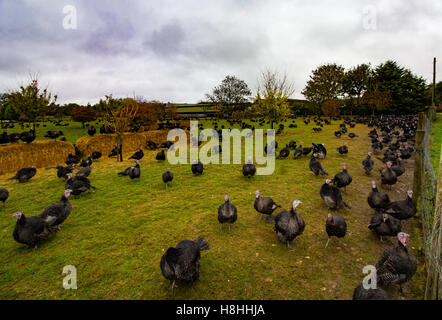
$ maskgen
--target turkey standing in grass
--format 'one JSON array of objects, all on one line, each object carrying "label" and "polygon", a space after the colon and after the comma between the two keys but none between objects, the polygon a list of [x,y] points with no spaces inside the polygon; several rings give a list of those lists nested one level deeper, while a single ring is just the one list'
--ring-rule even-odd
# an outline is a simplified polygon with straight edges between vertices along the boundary
[{"label": "turkey standing in grass", "polygon": [[334,216],[329,213],[327,217],[326,224],[326,232],[328,236],[328,239],[325,248],[327,248],[331,237],[334,236],[338,238],[342,238],[346,235],[347,227],[347,226],[346,222],[344,218],[339,216]]},{"label": "turkey standing in grass", "polygon": [[321,197],[329,208],[330,209],[335,209],[347,207],[347,208],[351,209],[351,208],[347,203],[343,201],[341,191],[336,187],[330,185],[331,181],[330,179],[327,179],[325,183],[321,186],[320,193]]},{"label": "turkey standing in grass", "polygon": [[316,153],[319,159],[325,159],[326,155],[327,152],[324,144],[318,144],[312,143],[313,148],[313,152]]},{"label": "turkey standing in grass", "polygon": [[372,181],[372,190],[369,195],[367,199],[369,206],[377,211],[376,212],[386,207],[390,202],[389,195],[383,192],[379,192],[377,187],[375,181]]},{"label": "turkey standing in grass", "polygon": [[12,215],[17,218],[17,221],[13,232],[13,236],[14,240],[20,243],[25,244],[31,247],[37,248],[37,243],[46,238],[49,233],[47,223],[39,216],[26,217],[22,212],[17,212]]},{"label": "turkey standing in grass", "polygon": [[401,230],[401,221],[388,214],[377,214],[373,216],[368,227],[369,229],[373,231],[380,236],[381,242],[383,236],[396,236]]},{"label": "turkey standing in grass", "polygon": [[35,166],[34,166],[27,168],[23,168],[17,171],[16,175],[15,176],[8,179],[9,180],[13,180],[15,179],[19,181],[19,183],[26,182],[30,180],[36,174],[37,170]]},{"label": "turkey standing in grass", "polygon": [[353,300],[391,300],[391,299],[387,292],[381,288],[371,289],[373,288],[365,289],[362,284],[361,284],[356,288],[355,289],[353,295]]},{"label": "turkey standing in grass", "polygon": [[314,153],[310,161],[309,166],[310,169],[316,176],[320,174],[323,175],[328,175],[328,174],[323,168],[321,164],[317,159],[317,155],[318,154]]},{"label": "turkey standing in grass", "polygon": [[140,171],[139,160],[136,160],[136,165],[134,166],[129,167],[122,172],[119,172],[118,175],[123,176],[128,176],[132,179],[141,177],[140,176]]},{"label": "turkey standing in grass", "polygon": [[410,280],[417,270],[417,261],[415,256],[408,250],[406,242],[409,235],[403,232],[397,234],[398,244],[396,247],[390,247],[384,251],[380,259],[376,265],[377,275],[377,280],[379,285],[400,284],[400,290],[402,293],[402,284]]},{"label": "turkey standing in grass", "polygon": [[348,136],[351,138],[359,137],[357,135],[353,133],[349,133]]},{"label": "turkey standing in grass", "polygon": [[68,166],[73,164],[77,164],[81,160],[81,156],[79,155],[73,155],[71,154],[73,153],[69,152],[67,157],[65,161],[66,165],[68,165]]},{"label": "turkey standing in grass", "polygon": [[174,173],[170,172],[170,168],[167,168],[166,172],[163,173],[162,177],[163,181],[166,185],[166,189],[168,187],[169,181],[170,183],[173,179],[173,174]]},{"label": "turkey standing in grass", "polygon": [[247,161],[243,166],[242,172],[244,176],[249,178],[255,175],[256,171],[256,167],[255,166],[252,162],[252,159],[249,157]]},{"label": "turkey standing in grass", "polygon": [[380,170],[381,174],[381,177],[382,185],[389,185],[391,190],[391,186],[395,184],[397,182],[397,178],[396,174],[392,169],[392,164],[391,162],[387,162],[387,168]]},{"label": "turkey standing in grass", "polygon": [[412,198],[412,194],[413,194],[412,190],[408,190],[407,193],[407,197],[405,200],[401,200],[389,203],[384,209],[383,207],[383,212],[387,213],[396,218],[401,220],[408,219],[415,215],[417,211],[417,209],[413,202]]},{"label": "turkey standing in grass", "polygon": [[257,189],[254,205],[255,210],[259,213],[261,214],[259,219],[262,219],[262,215],[265,214],[271,216],[274,211],[276,208],[280,208],[281,206],[275,203],[271,198],[267,197],[261,197],[259,192]]},{"label": "turkey standing in grass", "polygon": [[109,158],[114,156],[118,156],[120,152],[120,150],[117,144],[116,143],[114,148],[113,148],[108,156]]},{"label": "turkey standing in grass", "polygon": [[295,238],[303,233],[305,226],[305,222],[295,208],[302,202],[298,200],[294,200],[290,212],[285,210],[276,215],[274,219],[275,224],[274,231],[277,233],[279,241],[286,243],[287,247],[290,247],[290,242],[292,242]]},{"label": "turkey standing in grass", "polygon": [[102,153],[98,151],[95,151],[91,153],[93,154],[91,155],[93,160],[98,160],[100,157],[101,159]]},{"label": "turkey standing in grass", "polygon": [[200,251],[209,249],[209,245],[203,238],[199,237],[194,241],[188,240],[180,241],[176,247],[169,247],[166,252],[162,257],[160,262],[160,266],[163,276],[167,279],[172,281],[172,290],[176,285],[176,281],[181,281],[189,283],[193,283],[199,279]]},{"label": "turkey standing in grass", "polygon": [[92,124],[88,129],[88,135],[90,136],[94,136],[96,133],[96,129]]},{"label": "turkey standing in grass", "polygon": [[9,195],[9,191],[7,189],[1,188],[0,189],[0,201],[4,202],[3,203],[3,207],[5,207],[5,201],[8,199]]},{"label": "turkey standing in grass", "polygon": [[91,167],[90,166],[86,166],[88,167],[85,167],[81,169],[76,173],[75,177],[88,177],[90,175],[91,171]]},{"label": "turkey standing in grass", "polygon": [[339,173],[335,175],[333,180],[332,180],[334,185],[339,188],[344,188],[345,192],[346,190],[346,186],[348,186],[352,181],[352,177],[348,172],[347,168],[346,163],[343,163],[341,164],[343,169],[342,172]]},{"label": "turkey standing in grass", "polygon": [[203,165],[200,161],[194,160],[194,162],[191,166],[191,170],[194,175],[202,175],[203,171],[204,170]]},{"label": "turkey standing in grass", "polygon": [[367,156],[362,162],[363,167],[366,175],[371,175],[371,170],[373,169],[374,165],[374,163],[372,159],[371,158],[372,153],[370,152],[368,152]]},{"label": "turkey standing in grass", "polygon": [[66,174],[71,173],[73,173],[72,172],[74,168],[72,165],[69,165],[65,167],[61,165],[58,165],[54,167],[50,167],[46,168],[46,170],[53,169],[57,169],[57,177],[60,178],[65,178]]},{"label": "turkey standing in grass", "polygon": [[285,145],[287,146],[281,149],[279,154],[277,158],[278,159],[284,159],[288,157],[290,153],[290,149],[288,145]]},{"label": "turkey standing in grass", "polygon": [[156,160],[163,161],[161,160],[166,160],[165,154],[164,150],[161,150],[161,151],[157,153],[156,158]]},{"label": "turkey standing in grass", "polygon": [[92,160],[90,154],[87,158],[83,159],[80,165],[82,167],[87,167],[92,165]]},{"label": "turkey standing in grass", "polygon": [[337,148],[338,151],[341,155],[348,154],[348,148],[347,143],[343,143],[345,144]]},{"label": "turkey standing in grass", "polygon": [[294,155],[293,159],[295,160],[299,158],[303,153],[303,151],[302,142],[294,151]]},{"label": "turkey standing in grass", "polygon": [[395,173],[397,177],[401,176],[405,171],[405,168],[402,166],[401,161],[402,160],[400,156],[399,156],[396,161],[397,161],[397,164],[391,167],[391,168]]},{"label": "turkey standing in grass", "polygon": [[144,156],[143,148],[141,145],[139,151],[135,152],[131,157],[128,158],[130,159],[141,160]]},{"label": "turkey standing in grass", "polygon": [[224,223],[228,223],[229,225],[229,232],[230,230],[230,225],[234,223],[237,219],[237,209],[230,201],[228,195],[225,195],[225,202],[219,206],[218,211],[218,220],[220,223],[220,229],[222,229],[222,224]]},{"label": "turkey standing in grass", "polygon": [[72,173],[70,173],[66,175],[67,179],[65,185],[65,189],[69,189],[72,190],[72,194],[76,196],[80,195],[81,193],[85,192],[91,188],[95,189],[95,187],[90,184],[90,180],[86,177],[81,176],[77,177],[72,177]]},{"label": "turkey standing in grass", "polygon": [[63,195],[59,201],[52,205],[48,207],[39,215],[46,223],[50,231],[56,225],[60,230],[60,224],[64,222],[71,213],[72,207],[69,201],[69,197],[72,191],[71,189],[66,189]]}]

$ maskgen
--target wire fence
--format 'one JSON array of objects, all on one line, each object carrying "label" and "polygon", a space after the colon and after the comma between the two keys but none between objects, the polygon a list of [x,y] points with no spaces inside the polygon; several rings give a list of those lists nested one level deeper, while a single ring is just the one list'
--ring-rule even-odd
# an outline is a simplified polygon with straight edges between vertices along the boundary
[{"label": "wire fence", "polygon": [[441,207],[441,203],[437,204],[438,177],[436,177],[435,172],[430,160],[430,138],[432,126],[432,122],[435,117],[435,109],[431,107],[428,111],[419,113],[419,117],[416,135],[415,151],[414,176],[413,186],[414,200],[420,211],[422,221],[426,272],[427,278],[425,292],[425,300],[442,300],[442,269],[441,249],[442,243],[442,229],[441,218],[442,212]]}]

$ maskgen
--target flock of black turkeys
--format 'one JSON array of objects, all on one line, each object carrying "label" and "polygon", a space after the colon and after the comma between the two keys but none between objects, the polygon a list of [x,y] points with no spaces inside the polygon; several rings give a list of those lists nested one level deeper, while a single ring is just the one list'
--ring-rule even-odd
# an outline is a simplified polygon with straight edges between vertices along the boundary
[{"label": "flock of black turkeys", "polygon": [[[402,231],[401,221],[413,217],[417,211],[412,199],[412,190],[408,191],[405,200],[391,202],[388,193],[379,191],[373,179],[367,199],[369,206],[375,210],[367,228],[377,234],[382,242],[384,237],[397,237],[397,245],[385,250],[376,265],[379,286],[395,284],[401,285],[410,280],[416,271],[417,265],[416,259],[407,247],[408,235]],[[370,177],[375,166],[373,155],[385,164],[385,168],[379,169],[381,185],[391,190],[405,170],[402,160],[411,158],[414,148],[414,138],[417,122],[416,116],[382,116],[369,119],[365,118],[345,118],[338,131],[333,132],[336,137],[340,138],[347,133],[347,126],[354,128],[356,124],[364,124],[375,128],[368,133],[373,147],[365,159],[361,159],[361,170]],[[73,210],[68,198],[71,194],[78,196],[90,189],[95,189],[88,178],[92,170],[92,164],[102,156],[101,151],[95,151],[84,158],[75,146],[75,154],[69,153],[65,162],[67,166],[59,165],[48,169],[57,169],[57,177],[65,179],[65,190],[59,201],[48,207],[39,215],[27,217],[21,212],[13,213],[17,220],[12,237],[18,242],[34,247],[51,233],[57,231]],[[161,258],[160,267],[165,278],[172,281],[172,289],[179,281],[191,283],[199,279],[200,252],[209,249],[209,244],[200,237],[193,241],[189,240],[180,241],[175,247],[169,247]],[[272,224],[278,240],[289,247],[308,227],[298,209],[301,201],[296,199],[292,201],[290,210],[285,210],[271,198],[262,196],[256,191],[253,207],[260,216],[267,215],[266,222]],[[329,210],[351,209],[350,205],[342,199],[347,187],[353,180],[346,163],[342,163],[342,171],[335,174],[332,179],[326,179],[319,190],[319,196]],[[298,144],[292,140],[278,152],[277,159],[288,159],[293,150],[292,159],[297,161],[311,154],[308,166],[315,176],[329,176],[324,168],[322,163],[327,156],[327,149],[323,143],[312,143],[312,147],[304,147],[303,141]],[[329,212],[325,218],[325,230],[328,238],[325,247],[327,248],[332,237],[341,238],[347,236],[347,223],[344,217]],[[221,231],[226,223],[229,231],[238,218],[238,210],[226,194],[224,200],[218,209],[218,219]],[[365,289],[361,283],[354,291],[353,299],[390,299],[389,295],[381,288],[373,289]],[[144,156],[143,145],[140,149],[128,158],[135,160],[135,164],[118,173],[119,176],[128,176],[132,179],[140,178],[141,173],[140,162]],[[166,158],[165,150],[171,146],[171,141],[159,145],[149,140],[146,145],[149,150],[161,149],[156,155],[156,160],[163,162]],[[12,179],[16,179],[20,182],[26,182],[36,175],[37,168],[31,167],[20,169]],[[256,167],[250,157],[242,167],[242,175],[250,180],[256,173]],[[196,176],[202,175],[205,169],[201,162],[195,160],[191,165],[191,171]],[[168,167],[161,177],[168,188],[175,176]],[[279,144],[275,141],[265,146],[265,153],[275,155]],[[255,130],[255,126],[238,120],[234,121],[229,120],[230,125],[239,124],[244,128]],[[319,117],[313,119],[318,129],[331,123],[327,120]],[[344,156],[351,152],[347,143],[336,149],[340,156]],[[0,189],[0,200],[4,205],[9,196],[7,189]],[[109,157],[121,155],[120,148],[116,144]],[[0,137],[0,143],[11,142],[10,137],[4,133]],[[92,137],[97,131],[92,125],[87,131]],[[251,120],[260,126],[264,125],[264,120]],[[282,123],[278,128],[277,136],[285,129]],[[28,133],[30,141],[35,132],[32,128]],[[359,138],[355,133],[349,133],[349,138]],[[297,127],[294,121],[288,126],[292,129]],[[48,135],[56,137],[57,133],[48,131]],[[221,145],[216,149],[216,153],[222,152]],[[220,131],[218,124],[214,123],[216,131]],[[377,157],[381,152],[385,152],[383,158]],[[309,124],[311,119],[305,119],[304,123]],[[278,214],[273,213],[278,209],[283,209]],[[28,135],[22,135],[26,141]]]}]

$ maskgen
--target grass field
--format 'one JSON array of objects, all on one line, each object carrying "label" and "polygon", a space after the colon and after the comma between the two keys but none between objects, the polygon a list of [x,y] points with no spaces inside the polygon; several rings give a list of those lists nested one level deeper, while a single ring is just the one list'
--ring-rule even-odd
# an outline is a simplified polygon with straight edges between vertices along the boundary
[{"label": "grass field", "polygon": [[[276,160],[276,170],[272,176],[256,176],[249,180],[241,175],[242,165],[206,165],[203,176],[193,177],[189,165],[172,165],[154,160],[156,151],[148,151],[141,163],[141,178],[136,181],[117,176],[118,172],[134,163],[126,160],[121,164],[107,158],[94,163],[90,179],[96,189],[71,200],[73,210],[60,231],[39,245],[38,250],[30,249],[15,242],[12,237],[15,221],[11,214],[20,210],[27,216],[37,215],[46,207],[59,199],[64,189],[64,182],[56,177],[54,170],[41,169],[29,183],[20,184],[7,180],[10,174],[0,176],[0,187],[5,187],[11,192],[5,208],[0,208],[0,299],[351,299],[354,288],[365,278],[362,269],[367,264],[375,265],[383,251],[396,241],[382,243],[367,227],[373,213],[366,201],[372,179],[380,183],[379,169],[384,165],[376,159],[372,177],[365,177],[360,163],[370,149],[367,126],[360,125],[350,130],[360,137],[353,139],[346,137],[338,139],[333,134],[340,122],[334,122],[319,133],[313,133],[311,124],[307,126],[298,118],[298,129],[288,129],[276,140],[282,145],[292,139],[305,144],[324,143],[329,153],[321,163],[331,176],[339,172],[341,162],[346,162],[354,180],[343,197],[353,208],[335,212],[347,220],[348,233],[344,239],[332,239],[328,248],[324,248],[326,241],[325,222],[328,211],[318,192],[325,178],[315,176],[308,169],[309,156],[297,159]],[[201,253],[200,280],[191,286],[181,285],[172,292],[169,281],[163,278],[159,265],[161,257],[166,249],[185,239],[193,239],[203,236],[210,243],[210,249]],[[253,206],[255,190],[259,190],[263,196],[270,196],[287,210],[294,199],[302,200],[298,210],[306,222],[306,229],[290,249],[278,241],[272,226],[261,221]],[[415,217],[404,223],[404,230],[411,235],[410,245],[419,262],[418,272],[400,294],[397,287],[388,288],[388,292],[396,299],[422,299],[424,288],[424,269],[421,245],[420,221]],[[238,219],[230,232],[220,231],[217,219],[217,208],[223,201],[224,194],[229,194],[231,201],[238,209]],[[407,171],[389,193],[391,200],[403,199],[411,185],[413,160],[405,161]],[[62,285],[64,265],[73,265],[77,268],[78,290],[65,290]],[[175,176],[170,188],[166,189],[160,176],[169,166]],[[347,156],[340,156],[335,149],[344,143],[348,143],[350,151]],[[78,130],[72,124],[68,130]]]},{"label": "grass field", "polygon": [[430,140],[430,159],[432,163],[434,169],[437,177],[439,170],[441,153],[442,143],[442,113],[437,113],[436,116],[436,120],[433,124]]}]

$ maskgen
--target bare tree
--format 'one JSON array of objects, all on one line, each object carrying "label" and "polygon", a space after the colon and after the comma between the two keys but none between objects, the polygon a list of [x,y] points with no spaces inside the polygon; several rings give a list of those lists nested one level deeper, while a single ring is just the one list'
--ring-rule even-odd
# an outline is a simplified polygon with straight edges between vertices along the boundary
[{"label": "bare tree", "polygon": [[258,92],[260,92],[262,96],[266,96],[272,93],[279,93],[287,98],[289,98],[295,91],[294,82],[290,81],[286,72],[282,73],[276,71],[272,71],[269,69],[265,69],[267,70],[261,72],[261,76],[258,80]]}]

